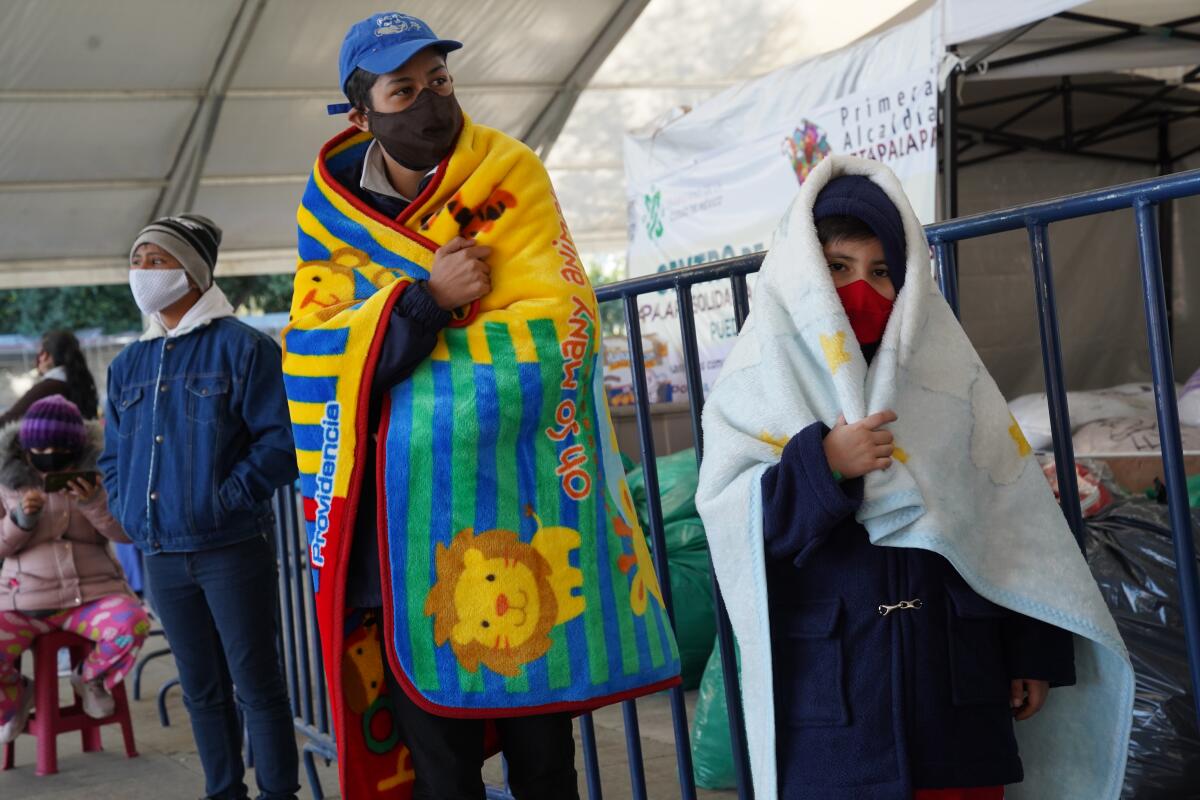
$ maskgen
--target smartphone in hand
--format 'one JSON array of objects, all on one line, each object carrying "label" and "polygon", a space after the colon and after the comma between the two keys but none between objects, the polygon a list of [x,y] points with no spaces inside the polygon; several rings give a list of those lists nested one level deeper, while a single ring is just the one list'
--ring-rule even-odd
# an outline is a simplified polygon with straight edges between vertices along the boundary
[{"label": "smartphone in hand", "polygon": [[99,482],[99,473],[93,470],[86,471],[76,471],[49,473],[44,477],[44,491],[49,494],[59,492],[68,488],[71,481],[80,480],[96,486]]}]

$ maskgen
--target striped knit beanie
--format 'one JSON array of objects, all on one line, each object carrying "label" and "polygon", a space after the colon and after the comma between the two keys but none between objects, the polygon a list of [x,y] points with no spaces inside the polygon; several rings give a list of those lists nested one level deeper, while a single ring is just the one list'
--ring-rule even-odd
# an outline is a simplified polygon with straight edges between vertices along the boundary
[{"label": "striped knit beanie", "polygon": [[20,424],[19,434],[21,446],[26,450],[35,449],[56,448],[76,453],[82,452],[87,443],[87,430],[78,407],[61,395],[53,395],[33,403],[28,409]]},{"label": "striped knit beanie", "polygon": [[223,231],[211,220],[198,214],[182,214],[156,220],[145,227],[136,238],[130,252],[131,259],[139,246],[149,242],[160,247],[180,262],[183,268],[202,291],[207,291],[213,283],[213,275]]}]

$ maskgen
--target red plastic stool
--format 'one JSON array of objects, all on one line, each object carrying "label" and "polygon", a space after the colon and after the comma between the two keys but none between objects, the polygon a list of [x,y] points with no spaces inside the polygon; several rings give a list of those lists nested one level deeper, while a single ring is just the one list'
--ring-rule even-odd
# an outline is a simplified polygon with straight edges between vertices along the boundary
[{"label": "red plastic stool", "polygon": [[[62,648],[69,649],[72,667],[77,666],[91,650],[95,643],[83,637],[66,631],[57,631],[38,636],[33,643],[35,706],[24,731],[37,738],[37,761],[36,774],[40,776],[55,774],[57,770],[57,736],[63,733],[80,730],[84,752],[102,751],[100,727],[111,724],[120,724],[128,758],[137,756],[124,682],[118,685],[111,691],[115,701],[115,711],[111,716],[96,721],[83,712],[81,699],[76,695],[71,706],[59,707],[57,653]],[[5,747],[0,770],[8,770],[14,767],[14,743],[9,742]]]}]

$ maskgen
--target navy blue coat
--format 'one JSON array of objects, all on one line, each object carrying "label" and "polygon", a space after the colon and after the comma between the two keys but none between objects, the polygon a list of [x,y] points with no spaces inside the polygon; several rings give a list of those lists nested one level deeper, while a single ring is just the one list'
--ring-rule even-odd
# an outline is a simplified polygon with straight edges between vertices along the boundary
[{"label": "navy blue coat", "polygon": [[[1075,682],[1071,634],[996,606],[975,593],[944,557],[928,551],[874,546],[854,516],[862,500],[862,479],[836,482],[823,451],[826,427],[817,422],[797,434],[761,480],[772,639],[780,800],[909,800],[915,788],[998,786],[1023,780],[1009,703],[1011,678],[1040,679],[1058,687]],[[920,600],[920,607],[880,613],[880,606]]]},{"label": "navy blue coat", "polygon": [[[435,348],[439,333],[450,323],[451,315],[437,306],[424,280],[408,286],[393,307],[379,352],[370,391],[369,428],[372,432],[378,430],[383,397],[397,385],[408,379]],[[376,507],[377,491],[374,468],[378,452],[375,434],[371,434],[364,457],[366,464],[372,465],[363,481],[354,526],[354,533],[347,576],[347,607],[374,608],[382,606],[382,580]]]}]

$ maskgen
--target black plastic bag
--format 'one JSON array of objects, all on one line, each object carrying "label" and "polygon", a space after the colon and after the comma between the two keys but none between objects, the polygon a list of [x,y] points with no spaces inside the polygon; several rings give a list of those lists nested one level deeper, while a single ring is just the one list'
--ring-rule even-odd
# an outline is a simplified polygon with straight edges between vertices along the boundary
[{"label": "black plastic bag", "polygon": [[[1086,558],[1129,650],[1136,676],[1136,692],[1133,724],[1123,797],[1141,800],[1200,800],[1200,741],[1182,626],[1181,600],[1167,507],[1142,498],[1118,503],[1087,522]],[[1200,533],[1200,513],[1192,512],[1194,530]]]}]

